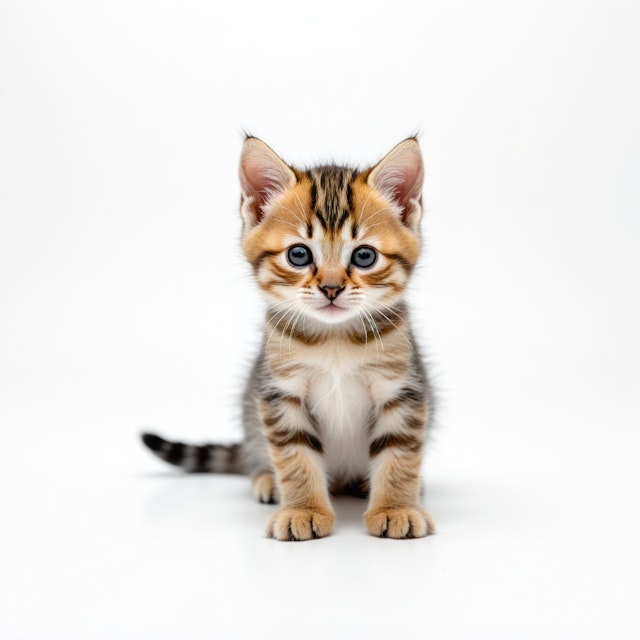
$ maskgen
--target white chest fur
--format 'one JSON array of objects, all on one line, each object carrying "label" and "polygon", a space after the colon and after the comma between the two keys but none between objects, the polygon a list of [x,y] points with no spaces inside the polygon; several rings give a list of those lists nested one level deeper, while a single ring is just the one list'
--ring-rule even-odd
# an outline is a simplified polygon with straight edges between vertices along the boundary
[{"label": "white chest fur", "polygon": [[318,424],[318,435],[323,445],[325,469],[331,481],[337,484],[368,477],[370,439],[376,436],[368,431],[383,404],[396,396],[406,378],[410,353],[407,347],[408,341],[404,336],[388,334],[383,348],[378,349],[366,344],[358,344],[346,339],[314,343],[293,342],[291,349],[283,352],[273,346],[269,354],[278,388],[305,401]]},{"label": "white chest fur", "polygon": [[307,382],[309,405],[312,412],[319,425],[324,451],[326,470],[329,477],[336,482],[346,482],[367,476],[369,459],[368,452],[368,436],[367,429],[373,409],[370,385],[363,368],[361,359],[338,349],[329,348],[316,359]]}]

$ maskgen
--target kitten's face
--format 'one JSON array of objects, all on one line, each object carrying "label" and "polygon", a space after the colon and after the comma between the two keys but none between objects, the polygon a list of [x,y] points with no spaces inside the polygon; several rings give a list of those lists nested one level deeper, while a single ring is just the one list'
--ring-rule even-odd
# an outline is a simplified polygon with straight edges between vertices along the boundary
[{"label": "kitten's face", "polygon": [[[332,166],[315,168],[304,172],[293,170],[285,164],[263,143],[250,137],[245,144],[241,174],[243,185],[244,251],[254,269],[257,281],[273,310],[282,314],[283,320],[317,327],[356,322],[366,328],[372,313],[382,314],[393,321],[393,307],[403,294],[411,271],[419,255],[420,245],[417,227],[421,211],[419,199],[422,179],[422,166],[417,143],[413,140],[403,142],[373,169],[358,173],[350,169]],[[412,184],[402,183],[404,168]]]}]

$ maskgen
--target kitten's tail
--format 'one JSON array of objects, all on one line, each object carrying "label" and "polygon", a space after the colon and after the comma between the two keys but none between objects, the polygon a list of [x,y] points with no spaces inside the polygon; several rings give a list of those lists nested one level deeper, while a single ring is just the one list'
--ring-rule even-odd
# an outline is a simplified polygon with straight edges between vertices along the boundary
[{"label": "kitten's tail", "polygon": [[193,472],[235,473],[242,474],[247,473],[244,458],[243,444],[222,445],[218,444],[190,445],[179,442],[172,442],[164,439],[157,435],[149,433],[144,433],[140,436],[144,444],[157,456],[166,462],[181,467],[186,471]]}]

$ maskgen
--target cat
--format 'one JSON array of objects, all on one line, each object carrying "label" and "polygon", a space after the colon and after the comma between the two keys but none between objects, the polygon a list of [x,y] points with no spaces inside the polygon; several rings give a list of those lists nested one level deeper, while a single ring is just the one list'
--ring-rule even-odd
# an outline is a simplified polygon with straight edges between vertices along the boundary
[{"label": "cat", "polygon": [[415,136],[400,142],[374,166],[363,171],[337,165],[317,166],[303,171],[288,165],[264,141],[247,135],[240,157],[242,247],[268,305],[262,349],[254,364],[243,399],[244,440],[241,444],[192,446],[166,440],[148,432],[141,437],[148,448],[165,461],[189,470],[251,474],[256,498],[264,503],[281,503],[267,523],[267,535],[280,540],[305,540],[329,535],[336,521],[330,494],[354,489],[369,496],[364,522],[370,535],[400,539],[422,537],[434,532],[433,520],[419,504],[420,471],[426,434],[432,422],[434,396],[409,324],[407,305],[403,297],[421,247],[419,228],[422,211],[423,158]]}]

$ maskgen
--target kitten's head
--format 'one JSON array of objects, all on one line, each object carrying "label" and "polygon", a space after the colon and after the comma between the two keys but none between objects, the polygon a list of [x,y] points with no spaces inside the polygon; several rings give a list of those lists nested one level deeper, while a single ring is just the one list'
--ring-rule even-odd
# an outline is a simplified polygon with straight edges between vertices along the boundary
[{"label": "kitten's head", "polygon": [[253,268],[257,281],[271,308],[291,317],[304,318],[305,324],[319,328],[356,322],[361,325],[371,313],[388,314],[401,298],[420,251],[419,224],[422,212],[421,197],[423,178],[423,162],[417,141],[411,137],[397,145],[374,167],[361,171],[338,166],[321,166],[302,171],[289,166],[269,147],[258,138],[248,137],[243,146],[240,164],[240,178],[242,190],[243,249]]}]

